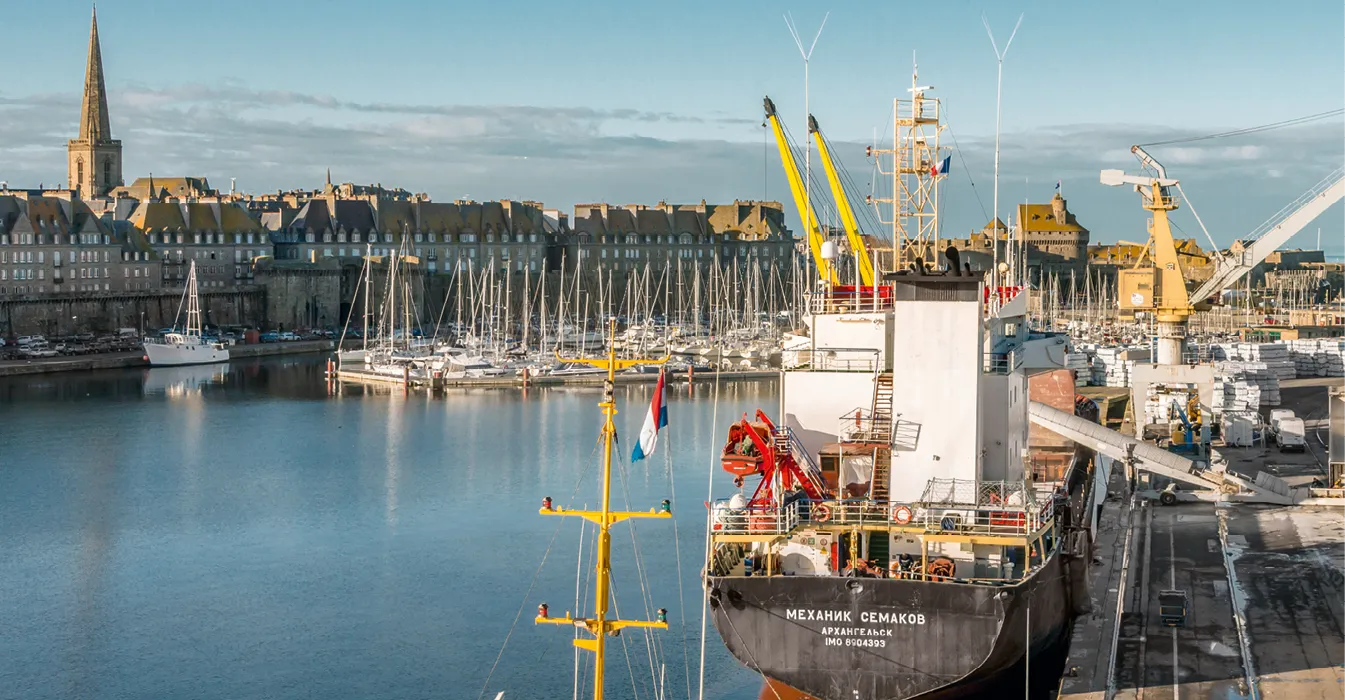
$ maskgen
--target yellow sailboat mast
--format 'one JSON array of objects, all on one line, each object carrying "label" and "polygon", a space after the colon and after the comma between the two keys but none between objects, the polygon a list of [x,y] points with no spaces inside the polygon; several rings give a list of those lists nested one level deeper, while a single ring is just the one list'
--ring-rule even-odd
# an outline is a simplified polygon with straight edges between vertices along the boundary
[{"label": "yellow sailboat mast", "polygon": [[838,282],[834,267],[829,261],[823,258],[822,249],[824,238],[809,199],[806,195],[804,183],[794,158],[793,153],[777,114],[775,106],[770,98],[766,96],[764,103],[767,121],[771,127],[777,143],[777,147],[791,192],[804,224],[811,254],[822,280],[834,285]]},{"label": "yellow sailboat mast", "polygon": [[615,349],[616,321],[613,317],[609,322],[609,351],[606,358],[562,358],[557,352],[557,359],[562,362],[583,364],[607,370],[603,399],[599,406],[604,416],[603,435],[604,445],[600,511],[570,510],[553,506],[549,497],[544,499],[540,514],[578,516],[595,523],[598,529],[596,553],[594,615],[588,618],[575,618],[568,611],[564,617],[550,617],[546,603],[540,606],[535,622],[539,624],[556,624],[576,627],[589,633],[592,638],[576,638],[573,643],[577,647],[594,652],[594,699],[602,700],[604,688],[605,654],[606,639],[627,627],[667,629],[666,610],[660,609],[656,621],[612,620],[607,618],[610,589],[610,526],[628,518],[671,518],[670,503],[664,500],[659,508],[644,512],[611,511],[610,504],[612,453],[616,436],[614,388],[616,371],[640,365],[661,365],[669,359],[617,359]]},{"label": "yellow sailboat mast", "polygon": [[874,286],[874,272],[870,254],[860,233],[857,221],[844,190],[838,171],[832,158],[829,146],[813,116],[808,115],[809,131],[816,134],[819,152],[829,184],[849,242],[856,259],[860,283],[865,286]]}]

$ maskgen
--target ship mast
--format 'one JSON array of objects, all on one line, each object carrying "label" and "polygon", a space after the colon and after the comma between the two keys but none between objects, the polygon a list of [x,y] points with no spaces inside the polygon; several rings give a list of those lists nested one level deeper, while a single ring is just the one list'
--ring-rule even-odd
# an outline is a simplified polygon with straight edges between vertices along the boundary
[{"label": "ship mast", "polygon": [[617,359],[615,345],[616,318],[609,319],[609,345],[607,358],[563,358],[556,352],[557,361],[564,363],[580,363],[607,370],[603,398],[599,406],[604,416],[603,435],[603,460],[600,511],[570,510],[553,506],[550,497],[545,498],[540,513],[544,515],[565,515],[581,517],[594,523],[598,528],[596,552],[594,614],[589,618],[575,618],[568,611],[563,618],[550,617],[546,603],[540,604],[535,623],[571,626],[587,631],[593,638],[577,638],[572,642],[576,647],[594,652],[594,700],[603,700],[606,639],[629,627],[667,629],[666,609],[659,609],[656,621],[608,619],[607,614],[610,595],[610,529],[613,524],[629,518],[671,518],[670,501],[664,500],[659,508],[644,512],[611,511],[610,504],[612,456],[616,433],[614,418],[617,413],[614,396],[615,374],[617,370],[642,365],[662,365],[669,359]]},{"label": "ship mast", "polygon": [[[893,99],[893,144],[891,149],[870,149],[878,159],[879,172],[892,178],[891,197],[873,197],[874,202],[889,205],[885,207],[875,207],[882,223],[891,225],[893,248],[885,272],[907,269],[918,258],[932,267],[938,267],[938,183],[946,173],[934,171],[943,161],[939,141],[944,126],[940,122],[940,99],[925,96],[932,86],[921,86],[918,81],[918,71],[913,67],[910,99]],[[891,168],[885,170],[882,163],[882,155],[891,155]],[[884,208],[889,215],[884,219]]]},{"label": "ship mast", "polygon": [[190,265],[187,283],[188,301],[186,319],[185,338],[199,338],[201,334],[201,324],[195,259]]}]

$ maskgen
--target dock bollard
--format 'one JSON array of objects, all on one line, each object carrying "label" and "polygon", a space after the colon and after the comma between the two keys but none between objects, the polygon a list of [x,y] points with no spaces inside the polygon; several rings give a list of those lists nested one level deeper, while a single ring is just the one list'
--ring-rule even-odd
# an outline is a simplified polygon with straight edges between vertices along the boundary
[{"label": "dock bollard", "polygon": [[525,367],[521,371],[522,385],[524,389],[528,388],[529,382],[529,368]]}]

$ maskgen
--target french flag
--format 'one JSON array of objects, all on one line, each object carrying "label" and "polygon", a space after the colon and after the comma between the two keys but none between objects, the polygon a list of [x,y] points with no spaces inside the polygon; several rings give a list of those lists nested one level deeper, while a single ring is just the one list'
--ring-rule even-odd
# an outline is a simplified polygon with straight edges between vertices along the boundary
[{"label": "french flag", "polygon": [[632,462],[640,461],[653,452],[656,446],[659,429],[667,427],[668,421],[665,387],[665,372],[660,370],[660,375],[656,385],[654,395],[637,443],[635,444],[632,454]]},{"label": "french flag", "polygon": [[950,166],[951,156],[947,156],[941,161],[935,163],[931,169],[931,174],[937,176],[937,175],[946,174],[949,170]]}]

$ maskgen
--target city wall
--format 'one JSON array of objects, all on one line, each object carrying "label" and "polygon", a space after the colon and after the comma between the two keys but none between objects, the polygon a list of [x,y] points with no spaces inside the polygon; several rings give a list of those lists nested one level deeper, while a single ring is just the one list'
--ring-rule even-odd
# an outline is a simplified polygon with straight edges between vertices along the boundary
[{"label": "city wall", "polygon": [[[178,291],[128,292],[51,294],[41,297],[0,299],[0,336],[9,337],[40,334],[50,338],[81,333],[110,334],[121,328],[145,329],[150,330],[173,326],[183,304],[183,294]],[[266,323],[266,293],[264,289],[254,287],[228,291],[200,293],[202,322],[206,324],[260,327]]]}]

